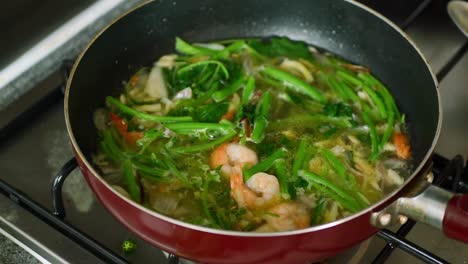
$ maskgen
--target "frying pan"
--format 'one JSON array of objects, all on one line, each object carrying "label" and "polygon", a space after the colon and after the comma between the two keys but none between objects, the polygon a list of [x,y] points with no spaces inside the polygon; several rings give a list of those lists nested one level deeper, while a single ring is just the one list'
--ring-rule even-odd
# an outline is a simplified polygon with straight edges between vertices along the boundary
[{"label": "frying pan", "polygon": [[[182,257],[204,263],[302,263],[322,260],[367,239],[381,228],[393,223],[399,219],[401,214],[443,229],[446,235],[468,242],[468,197],[449,193],[420,180],[428,175],[429,161],[440,131],[441,121],[441,105],[435,77],[422,54],[404,33],[384,17],[356,2],[335,0],[295,0],[220,1],[212,0],[162,0],[144,4],[115,21],[95,37],[76,62],[67,85],[65,100],[65,115],[68,132],[83,175],[103,205],[126,227],[152,245]],[[112,189],[99,175],[89,158],[96,149],[97,133],[93,125],[92,115],[96,108],[102,107],[106,96],[119,94],[122,88],[122,81],[128,79],[139,67],[149,65],[160,56],[173,51],[175,37],[179,36],[191,42],[251,37],[267,37],[273,35],[286,36],[294,40],[300,40],[332,52],[354,63],[370,67],[375,75],[389,87],[402,112],[406,113],[413,152],[414,172],[399,189],[389,194],[378,203],[360,212],[335,222],[300,230],[276,233],[253,233],[217,230],[184,223],[154,212],[124,197]]]}]

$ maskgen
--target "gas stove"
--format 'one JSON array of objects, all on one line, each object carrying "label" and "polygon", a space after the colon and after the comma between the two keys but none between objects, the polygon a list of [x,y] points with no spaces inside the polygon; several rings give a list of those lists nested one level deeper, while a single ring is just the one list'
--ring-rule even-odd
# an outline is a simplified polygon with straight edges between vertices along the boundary
[{"label": "gas stove", "polygon": [[[165,253],[134,236],[111,216],[99,203],[77,169],[65,127],[63,112],[63,87],[70,68],[77,53],[79,44],[72,49],[64,49],[56,59],[54,69],[50,68],[46,73],[47,77],[18,89],[18,93],[12,93],[12,88],[0,89],[0,99],[7,99],[0,105],[0,166],[2,170],[0,182],[0,216],[0,232],[15,241],[42,262],[61,263],[189,263],[187,261]],[[447,189],[459,192],[468,192],[468,167],[464,160],[468,154],[468,122],[464,114],[468,112],[468,92],[465,88],[468,78],[466,74],[468,67],[467,40],[452,23],[446,13],[446,1],[439,0],[409,1],[366,1],[362,2],[381,12],[403,28],[422,50],[435,72],[440,83],[439,88],[442,95],[444,121],[441,136],[432,159],[435,183]],[[462,263],[468,261],[468,245],[445,238],[441,232],[427,226],[410,221],[392,230],[383,230],[368,240],[324,263]],[[138,245],[134,252],[126,255],[121,249],[122,242],[129,239]]]}]

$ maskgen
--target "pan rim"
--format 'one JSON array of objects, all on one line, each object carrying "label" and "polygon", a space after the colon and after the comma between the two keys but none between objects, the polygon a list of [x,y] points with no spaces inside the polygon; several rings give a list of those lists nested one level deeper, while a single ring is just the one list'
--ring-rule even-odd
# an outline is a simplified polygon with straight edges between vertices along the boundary
[{"label": "pan rim", "polygon": [[387,194],[385,198],[361,211],[341,219],[328,223],[303,229],[289,231],[260,233],[224,230],[200,226],[184,222],[164,215],[151,210],[117,192],[110,184],[106,182],[88,161],[82,152],[77,142],[72,130],[68,110],[69,97],[71,86],[75,72],[87,51],[102,34],[115,23],[134,11],[156,1],[152,0],[141,4],[131,9],[115,19],[95,35],[92,39],[80,54],[74,64],[67,81],[64,102],[64,112],[67,131],[76,154],[90,172],[108,189],[122,200],[143,212],[152,216],[176,225],[193,230],[212,234],[239,237],[276,237],[300,235],[328,229],[358,218],[375,210],[394,198],[399,199],[395,196],[412,181],[422,170],[432,155],[440,134],[442,125],[442,109],[440,92],[438,88],[438,80],[427,60],[422,52],[410,37],[406,33],[390,20],[378,12],[354,0],[346,0],[344,1],[370,13],[383,21],[406,39],[417,52],[426,65],[427,68],[432,77],[437,96],[438,106],[438,121],[436,131],[431,145],[423,159],[415,169],[410,177],[405,180],[404,184],[392,192]]}]

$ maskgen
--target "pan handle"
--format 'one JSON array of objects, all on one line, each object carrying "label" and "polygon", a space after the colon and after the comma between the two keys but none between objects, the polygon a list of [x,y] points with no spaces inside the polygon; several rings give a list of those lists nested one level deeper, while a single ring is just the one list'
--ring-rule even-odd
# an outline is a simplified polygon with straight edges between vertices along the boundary
[{"label": "pan handle", "polygon": [[382,210],[371,214],[371,223],[375,226],[381,228],[387,228],[393,224],[400,223],[406,219],[410,218],[418,222],[427,224],[443,231],[449,237],[463,242],[468,244],[468,195],[458,194],[453,193],[434,185],[428,184],[420,193],[412,197],[400,197],[390,205]]},{"label": "pan handle", "polygon": [[468,243],[468,194],[463,195],[456,195],[451,198],[448,202],[447,206],[443,220],[443,230],[447,237],[458,240]]}]

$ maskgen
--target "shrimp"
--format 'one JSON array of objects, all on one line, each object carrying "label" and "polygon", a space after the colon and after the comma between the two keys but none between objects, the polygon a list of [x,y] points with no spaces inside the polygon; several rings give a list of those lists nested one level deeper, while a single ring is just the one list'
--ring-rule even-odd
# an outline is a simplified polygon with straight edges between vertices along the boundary
[{"label": "shrimp", "polygon": [[258,161],[257,154],[252,150],[240,144],[236,143],[227,143],[220,146],[213,151],[210,158],[210,165],[213,169],[221,166],[221,174],[228,177],[233,173],[233,169],[236,165],[242,168],[247,165],[250,166],[255,165]]},{"label": "shrimp", "polygon": [[258,209],[265,208],[279,201],[280,197],[280,188],[278,180],[275,176],[261,172],[254,174],[245,184],[243,181],[242,171],[239,167],[235,167],[232,174],[230,176],[231,194],[233,198],[237,203],[239,207],[250,209]]},{"label": "shrimp", "polygon": [[306,228],[310,226],[311,218],[310,212],[307,207],[303,204],[296,202],[285,202],[274,206],[266,211],[270,214],[265,214],[264,218],[266,222],[265,224],[259,227],[256,231],[261,232],[287,231]]},{"label": "shrimp", "polygon": [[408,137],[406,134],[400,133],[395,133],[394,136],[394,142],[396,146],[397,150],[397,153],[398,157],[399,157],[406,160],[410,158],[411,154],[411,150]]}]

